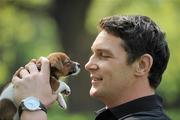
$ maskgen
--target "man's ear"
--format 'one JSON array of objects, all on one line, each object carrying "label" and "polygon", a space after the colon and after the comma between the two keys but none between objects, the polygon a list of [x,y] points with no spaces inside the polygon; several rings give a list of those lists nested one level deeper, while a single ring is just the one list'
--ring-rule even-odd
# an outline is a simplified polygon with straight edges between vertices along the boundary
[{"label": "man's ear", "polygon": [[147,54],[145,54],[141,56],[137,61],[137,63],[135,67],[135,75],[138,76],[143,76],[145,74],[149,73],[149,72],[151,68],[153,63],[153,59],[151,55]]}]

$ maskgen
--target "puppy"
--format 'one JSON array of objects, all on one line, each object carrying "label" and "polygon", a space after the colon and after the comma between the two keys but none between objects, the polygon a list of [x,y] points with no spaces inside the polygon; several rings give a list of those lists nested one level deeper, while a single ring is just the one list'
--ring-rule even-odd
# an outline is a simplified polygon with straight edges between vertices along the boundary
[{"label": "puppy", "polygon": [[[62,81],[57,81],[61,78],[60,77],[73,75],[77,75],[80,71],[80,64],[71,60],[70,59],[65,53],[59,52],[54,52],[56,53],[52,53],[46,58],[49,60],[50,66],[50,84],[53,91],[54,92],[59,95],[58,96],[57,101],[62,108],[64,109],[68,108],[67,107],[66,103],[63,97],[63,95],[70,95],[71,91],[69,87],[66,83]],[[0,120],[18,120],[19,118],[18,112],[17,111],[18,107],[14,100],[13,95],[13,85],[11,82],[2,92],[0,98]],[[36,63],[38,69],[40,70],[41,66],[40,59],[38,60],[33,59],[32,62]],[[17,74],[18,76],[18,73]]]}]

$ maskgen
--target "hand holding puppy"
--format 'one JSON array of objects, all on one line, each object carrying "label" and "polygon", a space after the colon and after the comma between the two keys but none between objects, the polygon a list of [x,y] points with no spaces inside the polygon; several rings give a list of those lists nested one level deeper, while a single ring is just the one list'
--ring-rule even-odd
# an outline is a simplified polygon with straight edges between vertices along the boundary
[{"label": "hand holding puppy", "polygon": [[[64,77],[72,75],[77,75],[80,71],[80,64],[71,60],[65,53],[59,52],[55,52],[47,56],[47,58],[43,57],[37,60],[33,59],[28,64],[16,71],[12,79],[12,83],[9,83],[9,84],[2,92],[0,96],[0,112],[1,114],[0,119],[9,119],[18,120],[20,115],[21,115],[22,110],[25,109],[31,111],[39,110],[40,109],[46,112],[46,108],[49,106],[56,100],[59,104],[61,108],[66,109],[67,107],[66,103],[64,99],[63,95],[70,95],[71,91],[69,86],[59,78]],[[31,105],[28,107],[24,105],[26,105]],[[35,101],[32,103],[33,99]],[[6,112],[4,111],[8,111],[8,113]]]},{"label": "hand holding puppy", "polygon": [[[42,58],[41,61],[41,70],[39,71],[35,63],[34,62],[30,62],[24,67],[27,69],[21,68],[15,73],[15,74],[12,80],[14,85],[14,95],[15,99],[18,104],[19,105],[22,100],[23,99],[27,97],[32,96],[36,97],[47,107],[54,102],[57,98],[57,94],[53,94],[51,87],[49,83],[50,74],[49,61],[47,58]],[[19,77],[17,77],[17,72],[19,75]]]},{"label": "hand holding puppy", "polygon": [[[57,97],[55,96],[44,96],[45,98],[50,97],[48,98],[54,97],[52,98],[56,97],[59,104],[63,109],[66,109],[67,107],[66,103],[62,95],[62,94],[66,95],[70,95],[71,91],[68,85],[60,79],[60,77],[64,77],[72,75],[77,75],[80,71],[80,64],[71,60],[65,53],[59,52],[54,52],[56,53],[51,53],[51,54],[46,57],[48,58],[43,58],[43,57],[38,60],[36,60],[34,59],[25,66],[26,69],[22,69],[18,70],[15,74],[15,78],[19,81],[21,82],[21,79],[19,78],[24,78],[26,81],[26,79],[30,81],[32,79],[36,80],[40,79],[40,81],[37,81],[36,85],[34,85],[34,87],[37,86],[38,89],[38,86],[40,90],[37,90],[40,94],[40,92],[44,92],[50,95],[49,93],[53,94],[53,93],[57,95]],[[45,86],[41,85],[41,79],[43,82],[43,79],[46,79],[44,82],[49,84],[50,82],[51,91],[43,91]],[[40,97],[43,95],[39,95],[37,92],[38,95],[33,96],[36,97],[41,100],[42,99],[45,105],[49,105],[49,102],[47,98],[47,100],[43,100],[45,99]],[[30,94],[32,97],[36,90],[36,89],[31,91],[32,95]],[[27,82],[27,86],[24,88],[29,87],[28,82]],[[49,90],[49,86],[46,85],[45,87],[48,87],[47,90]],[[48,81],[47,79],[51,78]],[[19,86],[17,85],[15,84],[15,86]],[[49,60],[49,64],[48,62]]]}]

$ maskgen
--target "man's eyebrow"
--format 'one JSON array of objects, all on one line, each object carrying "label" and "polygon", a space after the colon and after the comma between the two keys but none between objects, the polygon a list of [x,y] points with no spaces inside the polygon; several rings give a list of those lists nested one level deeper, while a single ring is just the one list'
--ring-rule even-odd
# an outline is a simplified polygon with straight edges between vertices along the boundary
[{"label": "man's eyebrow", "polygon": [[112,52],[107,49],[96,49],[97,52],[104,52],[108,54],[112,55]]},{"label": "man's eyebrow", "polygon": [[110,51],[104,48],[96,48],[98,49],[91,47],[91,51],[95,51],[100,52],[101,51],[105,52],[110,53]]},{"label": "man's eyebrow", "polygon": [[92,47],[91,46],[91,51],[94,52],[104,52],[108,54],[112,55],[112,52],[107,49],[103,48],[99,48],[95,49]]}]

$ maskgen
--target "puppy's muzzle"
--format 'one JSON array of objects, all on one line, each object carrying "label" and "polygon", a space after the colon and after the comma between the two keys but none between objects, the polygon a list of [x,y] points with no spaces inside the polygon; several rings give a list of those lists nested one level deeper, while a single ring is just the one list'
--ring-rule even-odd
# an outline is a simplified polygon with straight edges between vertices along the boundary
[{"label": "puppy's muzzle", "polygon": [[73,75],[71,76],[77,75],[80,71],[80,64],[77,62],[73,62],[73,64],[68,74],[69,75]]}]

